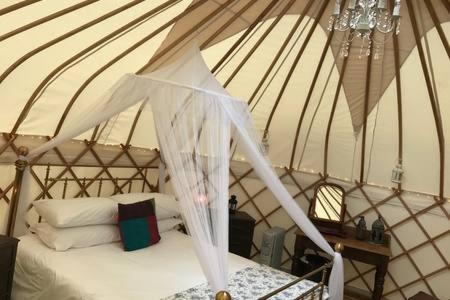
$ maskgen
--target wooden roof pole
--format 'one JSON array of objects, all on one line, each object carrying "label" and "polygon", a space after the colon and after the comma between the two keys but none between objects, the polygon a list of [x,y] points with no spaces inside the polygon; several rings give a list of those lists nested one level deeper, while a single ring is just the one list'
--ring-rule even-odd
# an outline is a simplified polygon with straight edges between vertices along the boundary
[{"label": "wooden roof pole", "polygon": [[58,11],[49,15],[34,21],[4,34],[0,36],[0,41],[6,40],[7,39],[18,34],[35,27],[52,20],[62,16],[94,3],[100,1],[98,0],[86,0],[84,1]]},{"label": "wooden roof pole", "polygon": [[[335,96],[333,102],[327,127],[326,135],[325,139],[324,156],[324,169],[323,173],[325,177],[328,175],[327,169],[328,165],[328,156],[329,140],[331,129],[331,127],[335,112],[339,96],[341,89],[344,76],[348,61],[348,56],[347,56],[343,58],[343,61],[339,78],[336,89]],[[347,55],[350,55],[351,49],[351,43],[350,41],[349,50],[349,54]]]},{"label": "wooden roof pole", "polygon": [[[211,41],[213,41],[216,36],[222,32],[254,4],[258,1],[257,0],[253,0],[248,3],[235,14],[217,30],[206,40],[200,45],[200,49],[204,49]],[[139,108],[139,109],[134,119],[129,133],[125,144],[126,146],[130,145],[132,137],[133,137],[138,122],[141,116],[144,104]]]},{"label": "wooden roof pole", "polygon": [[[199,49],[202,50],[211,42],[221,33],[226,29],[238,18],[254,4],[258,1],[256,0],[251,0],[244,6],[238,11],[231,16],[233,17],[230,18],[219,28],[206,40],[199,46]],[[187,44],[196,38],[195,34],[194,36],[189,39],[186,38],[186,43],[183,39],[184,44],[180,42],[177,46],[179,46],[177,50],[174,51],[174,54],[181,50]],[[152,69],[157,69],[170,59],[170,55],[161,62],[155,67]]]},{"label": "wooden roof pole", "polygon": [[251,0],[228,20],[206,40],[200,45],[200,49],[203,49],[208,46],[210,42],[211,42],[221,33],[237,19],[246,11],[258,1],[256,0]]},{"label": "wooden roof pole", "polygon": [[203,19],[192,27],[186,32],[166,47],[165,49],[154,56],[142,67],[135,74],[140,74],[146,69],[162,57],[169,51],[170,51],[182,41],[186,38],[204,25],[213,18],[219,13],[233,2],[236,0],[228,0],[222,4],[216,9],[209,14]]},{"label": "wooden roof pole", "polygon": [[290,0],[273,22],[271,23],[269,27],[258,40],[242,60],[223,85],[225,87],[229,86],[228,85],[236,75],[249,59],[269,34],[272,31],[282,18],[288,11],[295,2],[295,0]]},{"label": "wooden roof pole", "polygon": [[136,0],[131,2],[105,14],[66,33],[32,50],[24,55],[7,68],[0,76],[0,84],[4,81],[6,77],[18,67],[26,61],[33,56],[50,47],[78,33],[103,21],[118,14],[135,5],[143,1],[144,0]]},{"label": "wooden roof pole", "polygon": [[272,61],[271,65],[268,68],[258,84],[256,88],[250,97],[248,101],[249,106],[250,105],[254,99],[260,89],[272,70],[284,51],[290,41],[300,25],[309,9],[313,3],[313,2],[315,2],[310,0],[307,4],[294,25],[280,48]]},{"label": "wooden roof pole", "polygon": [[43,0],[25,0],[7,7],[0,9],[0,16],[14,11],[32,4],[42,1]]},{"label": "wooden roof pole", "polygon": [[[321,55],[319,62],[314,75],[313,79],[304,104],[302,110],[297,127],[291,155],[290,163],[289,168],[292,170],[295,157],[295,154],[299,136],[301,128],[311,97],[316,84],[325,59],[327,53],[333,37],[335,32],[333,26],[331,31],[329,34]],[[346,1],[341,1],[341,11],[344,9]]]},{"label": "wooden roof pole", "polygon": [[295,157],[296,149],[301,128],[304,118],[312,96],[313,91],[317,82],[319,75],[322,69],[323,64],[331,42],[334,35],[334,28],[329,34],[321,55],[319,62],[317,67],[312,81],[304,104],[302,110],[298,123],[297,127],[294,141],[291,153],[289,168],[292,170]]},{"label": "wooden roof pole", "polygon": [[450,58],[450,47],[448,41],[440,23],[435,11],[429,0],[424,0],[424,2],[429,12],[437,31],[443,45],[446,51],[449,58]]},{"label": "wooden roof pole", "polygon": [[329,2],[329,1],[324,0],[319,12],[314,21],[307,35],[303,44],[294,60],[294,61],[290,69],[277,97],[266,124],[265,131],[266,132],[268,131],[272,120],[278,105],[286,89],[292,75],[293,74],[304,51],[308,45],[309,41],[317,26]]},{"label": "wooden roof pole", "polygon": [[[366,139],[367,125],[368,109],[369,105],[370,87],[371,74],[372,58],[373,49],[371,48],[370,53],[367,57],[367,62],[366,81],[364,99],[363,120],[361,148],[361,156],[360,171],[360,175],[359,182],[364,182],[364,177],[365,157]],[[372,39],[373,33],[370,35],[370,39]]]},{"label": "wooden roof pole", "polygon": [[[83,83],[75,93],[69,102],[64,113],[66,117],[75,102],[84,90],[93,80],[110,67],[115,63],[139,47],[152,38],[157,35],[170,26],[189,13],[203,4],[207,2],[207,0],[201,0],[190,6],[184,11],[171,20],[167,22],[148,35],[147,36],[131,46],[110,61],[95,72],[86,80]],[[65,120],[65,117],[60,119],[60,123],[61,127]],[[201,21],[203,22],[206,21],[211,15],[211,14]],[[218,9],[213,12],[215,14],[221,11]],[[226,3],[228,4],[230,3],[235,0],[230,0]]]},{"label": "wooden roof pole", "polygon": [[[42,80],[38,86],[33,92],[21,112],[11,132],[11,133],[15,133],[21,124],[25,119],[35,102],[37,98],[42,91],[52,79],[55,76],[66,67],[105,42],[143,20],[155,13],[160,9],[170,5],[177,0],[170,0],[165,2],[156,8],[150,11],[136,19],[115,30],[111,33],[102,38],[71,57],[60,64],[54,69]],[[141,0],[136,0],[130,3],[134,5],[127,7],[129,8],[143,1]],[[59,132],[60,128],[57,128]]]},{"label": "wooden roof pole", "polygon": [[[161,11],[177,3],[177,0],[170,0],[165,2],[144,14],[123,26],[99,40],[88,48],[93,49],[97,46],[103,43],[117,35],[121,33],[135,25],[136,25],[140,22],[153,17]],[[61,129],[66,117],[73,105],[77,98],[74,96],[70,100],[65,109],[55,130],[54,135],[57,135]],[[67,61],[62,64],[67,65]],[[94,135],[95,135],[97,130],[95,130]],[[79,56],[79,52],[76,56]]]},{"label": "wooden roof pole", "polygon": [[[400,65],[399,50],[399,43],[398,38],[396,34],[393,35],[394,59],[395,73],[396,87],[397,103],[398,125],[398,158],[400,165],[403,160],[403,121],[402,104],[401,81]],[[397,188],[401,192],[401,183],[398,183]]]},{"label": "wooden roof pole", "polygon": [[442,122],[441,117],[439,113],[437,108],[431,81],[426,62],[423,48],[416,19],[415,17],[414,8],[411,0],[406,0],[407,6],[408,8],[414,35],[416,42],[422,69],[425,79],[427,89],[435,123],[438,140],[439,148],[440,169],[439,190],[439,196],[440,200],[444,200],[444,188],[445,166],[445,140],[443,132]]},{"label": "wooden roof pole", "polygon": [[233,45],[226,53],[216,64],[211,70],[211,73],[215,73],[219,67],[223,64],[239,45],[242,43],[258,24],[271,10],[278,2],[279,1],[274,0],[270,2],[270,3],[258,16],[254,21],[239,38]]}]

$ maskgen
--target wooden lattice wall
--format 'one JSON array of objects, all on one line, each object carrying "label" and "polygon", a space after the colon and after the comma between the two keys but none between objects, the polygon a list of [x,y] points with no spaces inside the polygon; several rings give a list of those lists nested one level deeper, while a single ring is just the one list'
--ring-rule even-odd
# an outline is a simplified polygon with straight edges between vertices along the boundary
[{"label": "wooden lattice wall", "polygon": [[[384,294],[388,299],[406,299],[418,291],[422,290],[441,299],[448,299],[450,294],[444,283],[450,280],[449,256],[450,252],[449,199],[440,200],[436,196],[414,194],[394,189],[390,190],[356,182],[339,182],[346,190],[347,205],[346,224],[354,225],[359,215],[364,215],[369,222],[378,215],[382,216],[387,227],[386,231],[392,236],[392,247],[393,255],[386,278]],[[47,162],[52,161],[52,166],[59,166],[59,170],[52,167],[50,178],[68,178],[72,183],[69,196],[96,196],[99,192],[99,184],[104,184],[102,193],[106,194],[157,189],[157,167],[159,163],[159,151],[136,149],[129,146],[103,146],[87,141],[80,141],[59,147],[40,157],[32,163],[31,172],[35,189],[35,199],[59,197],[65,181],[53,184],[44,182]],[[253,249],[253,258],[257,260],[263,231],[271,227],[278,226],[288,229],[284,250],[284,266],[288,268],[293,252],[295,225],[264,185],[258,179],[249,165],[242,162],[232,162],[230,170],[230,192],[236,194],[239,200],[239,209],[246,211],[257,220]],[[10,201],[14,174],[13,162],[19,146],[28,144],[32,141],[28,138],[5,134],[0,137],[0,159],[3,163],[0,185],[0,213],[7,215],[1,208]],[[293,196],[303,208],[307,209],[313,193],[314,186],[321,181],[337,182],[318,174],[309,174],[282,168],[277,168],[278,175]],[[375,268],[352,261],[346,261],[346,284],[353,285],[371,290]],[[36,139],[35,143],[42,143],[47,138]],[[133,184],[135,178],[141,184]]]}]

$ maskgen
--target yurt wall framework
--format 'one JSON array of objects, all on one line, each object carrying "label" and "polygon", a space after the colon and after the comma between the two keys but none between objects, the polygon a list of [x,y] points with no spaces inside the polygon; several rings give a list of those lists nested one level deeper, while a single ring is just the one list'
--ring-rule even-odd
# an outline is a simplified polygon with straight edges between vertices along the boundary
[{"label": "yurt wall framework", "polygon": [[[352,66],[349,58],[336,59],[336,67],[340,70],[326,128],[323,170],[307,173],[294,167],[299,144],[300,131],[306,126],[305,115],[317,91],[329,49],[341,33],[328,32],[310,83],[305,101],[298,119],[288,165],[277,167],[279,176],[302,207],[307,208],[316,184],[323,181],[338,182],[344,186],[349,203],[345,223],[353,226],[361,214],[372,220],[377,215],[381,215],[392,238],[393,255],[386,278],[384,295],[390,299],[406,299],[421,288],[435,297],[444,297],[450,272],[447,250],[450,240],[448,187],[446,191],[444,128],[427,44],[421,41],[424,29],[419,27],[418,1],[407,0],[403,2],[410,20],[420,62],[419,68],[423,74],[435,125],[439,152],[439,184],[436,193],[408,192],[399,184],[391,189],[367,183],[365,173],[368,162],[369,129],[368,120],[371,109],[371,80],[378,63],[374,62],[372,53],[363,67],[365,71],[361,130],[359,177],[353,182],[329,176],[330,138],[338,102],[345,90],[341,87]],[[154,28],[141,39],[115,55],[99,68],[84,77],[67,103],[53,133],[57,134],[84,92],[105,73],[149,42],[168,34],[169,29],[198,8],[204,8],[209,12],[190,27],[165,42],[144,65],[141,60],[133,64],[139,72],[158,67],[171,56],[175,57],[216,19],[223,21],[212,29],[212,33],[200,39],[199,48],[205,49],[218,42],[217,37],[223,34],[233,22],[242,21],[244,29],[212,67],[212,72],[217,76],[239,51],[242,58],[222,81],[226,87],[244,71],[247,63],[285,17],[301,2],[301,12],[270,62],[269,66],[248,98],[253,108],[279,68],[285,54],[299,30],[305,35],[269,111],[264,130],[268,131],[281,100],[286,94],[286,89],[314,34],[321,26],[319,22],[327,19],[334,1],[265,1],[266,5],[249,22],[244,18],[259,1],[213,1],[199,0],[164,22],[162,26]],[[73,195],[93,194],[101,177],[112,185],[111,193],[130,191],[133,178],[140,178],[148,191],[157,189],[159,154],[157,150],[145,150],[132,147],[134,135],[143,113],[141,109],[136,109],[122,146],[103,146],[97,143],[101,129],[100,125],[83,141],[73,141],[80,149],[68,151],[70,144],[64,150],[56,149],[32,161],[32,176],[37,189],[35,199],[57,197],[63,187],[49,187],[45,181],[47,165],[63,167],[57,174],[49,176],[74,183]],[[66,71],[78,65],[107,45],[123,37],[146,22],[183,3],[187,7],[186,1],[170,0],[148,10],[139,17],[133,16],[130,21],[91,43],[55,66],[33,89],[13,126],[1,136],[0,151],[3,173],[10,171],[8,176],[1,176],[0,197],[3,206],[9,203],[14,185],[12,166],[20,146],[37,145],[50,137],[21,135],[21,126],[51,84]],[[230,192],[239,195],[239,209],[246,211],[258,220],[252,254],[257,259],[263,230],[276,226],[287,228],[288,236],[284,250],[284,265],[288,267],[293,251],[293,240],[296,227],[279,205],[273,205],[270,194],[244,162],[233,161],[230,171]],[[87,22],[36,47],[5,68],[0,75],[0,87],[31,59],[83,32],[143,4],[144,0],[126,1],[126,3]],[[65,7],[0,35],[0,44],[62,18],[103,2],[98,0],[87,0]],[[392,46],[398,125],[398,158],[402,160],[404,148],[404,83],[401,79],[401,63],[398,36],[393,35]],[[345,283],[371,290],[374,268],[348,260]],[[450,58],[450,47],[434,4],[438,3],[449,11],[450,5],[447,0],[424,0],[422,5],[437,33],[439,44]],[[0,17],[38,5],[42,0],[28,0],[0,8]],[[105,149],[100,147],[110,147],[109,154],[115,153],[108,161],[104,157]],[[425,257],[431,254],[437,262],[430,263]],[[398,212],[399,207],[403,212],[392,219],[392,211]],[[252,38],[257,39],[251,46],[243,47]],[[268,26],[262,26],[265,20],[272,21]],[[92,168],[94,173],[80,169]],[[118,177],[127,179],[119,184]]]},{"label": "yurt wall framework", "polygon": [[[345,183],[346,197],[349,201],[349,208],[346,212],[345,225],[354,226],[360,215],[374,220],[377,215],[382,215],[387,226],[386,231],[391,235],[394,249],[386,279],[384,296],[405,299],[418,287],[425,289],[431,294],[438,296],[442,295],[439,285],[435,287],[434,278],[445,275],[449,270],[448,260],[445,253],[445,246],[450,234],[450,230],[431,233],[429,215],[444,214],[448,221],[449,215],[444,206],[445,201],[440,201],[436,196],[426,195],[430,201],[420,209],[408,203],[411,197],[410,193],[396,189],[384,191],[384,198],[370,196],[372,190],[381,188],[355,181],[353,184]],[[57,148],[33,161],[30,170],[36,187],[32,201],[47,198],[56,198],[88,196],[106,195],[129,192],[154,191],[158,189],[158,169],[160,157],[158,150],[132,149],[130,145],[109,146],[109,154],[112,158],[108,161],[102,159],[102,150],[94,147],[97,143],[86,141],[72,141],[80,148],[67,154]],[[294,233],[298,228],[289,218],[278,203],[274,202],[267,189],[257,178],[248,164],[241,162],[233,162],[230,169],[230,193],[236,193],[240,201],[238,209],[248,212],[257,220],[251,258],[258,259],[263,231],[274,226],[283,226],[287,231],[287,237],[283,252],[283,265],[289,268],[293,253]],[[307,209],[316,185],[322,182],[336,182],[342,185],[341,181],[318,174],[308,174],[284,167],[277,169],[280,178],[301,206]],[[346,284],[353,285],[371,291],[375,268],[348,259],[346,266]],[[28,144],[38,145],[48,138],[3,134],[2,155],[11,158],[19,154],[19,145]],[[433,263],[433,270],[429,271],[417,258],[430,251],[438,256],[439,264]],[[8,183],[1,187],[0,196],[8,204],[11,200],[15,180],[10,176]],[[387,217],[392,205],[401,207],[407,212],[400,218]],[[417,229],[421,232],[406,238],[402,236],[402,232],[409,232]],[[406,265],[412,273],[407,276],[399,268]],[[364,205],[355,207],[353,201],[364,201]],[[140,184],[132,184],[134,180],[143,182]],[[170,188],[170,177],[165,178]],[[140,157],[139,163],[132,157]],[[98,186],[103,182],[105,187]]]}]

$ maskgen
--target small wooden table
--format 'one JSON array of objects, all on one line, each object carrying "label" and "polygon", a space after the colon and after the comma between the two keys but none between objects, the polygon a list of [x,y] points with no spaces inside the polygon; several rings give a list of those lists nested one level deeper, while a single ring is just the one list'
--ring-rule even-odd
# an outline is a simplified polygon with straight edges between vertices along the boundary
[{"label": "small wooden table", "polygon": [[[375,280],[373,289],[372,298],[373,300],[377,300],[381,299],[384,285],[384,278],[387,271],[389,261],[391,256],[390,243],[390,236],[386,235],[385,245],[374,244],[370,242],[368,238],[365,240],[360,240],[356,239],[356,233],[355,228],[344,226],[345,237],[323,234],[324,237],[333,248],[336,243],[341,243],[345,246],[342,255],[343,257],[376,266]],[[303,257],[306,249],[320,250],[302,231],[298,230],[296,233],[295,247],[292,266],[292,274],[299,274],[300,259]],[[365,235],[369,238],[369,232]]]}]

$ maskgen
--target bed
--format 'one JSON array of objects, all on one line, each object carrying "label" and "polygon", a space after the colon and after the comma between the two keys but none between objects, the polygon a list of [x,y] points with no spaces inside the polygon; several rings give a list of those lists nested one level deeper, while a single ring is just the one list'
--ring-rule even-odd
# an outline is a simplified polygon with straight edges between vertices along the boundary
[{"label": "bed", "polygon": [[[57,252],[45,246],[37,236],[31,234],[21,237],[17,257],[12,300],[73,300],[77,299],[90,300],[107,300],[180,299],[213,299],[199,264],[196,258],[191,240],[188,236],[175,230],[162,233],[160,242],[152,247],[131,252],[124,252],[120,243],[111,243],[87,248],[73,249],[63,252]],[[260,265],[252,261],[229,253],[230,271],[230,291],[234,299],[257,299],[261,296],[292,281],[295,277],[280,271]],[[317,285],[309,280],[302,280],[280,294],[269,299],[294,299]]]}]

